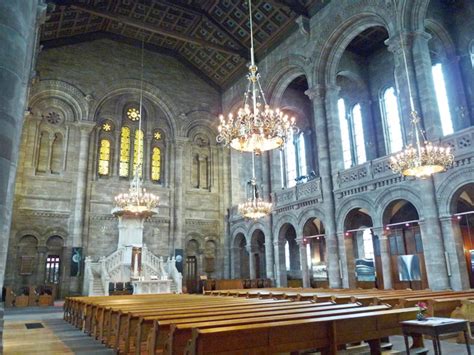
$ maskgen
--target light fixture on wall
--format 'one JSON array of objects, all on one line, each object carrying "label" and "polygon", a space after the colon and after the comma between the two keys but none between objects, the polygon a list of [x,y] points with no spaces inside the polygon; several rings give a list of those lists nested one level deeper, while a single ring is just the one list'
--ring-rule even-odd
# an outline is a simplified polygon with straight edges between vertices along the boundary
[{"label": "light fixture on wall", "polygon": [[[141,174],[143,167],[143,142],[138,144],[137,153],[137,165],[134,170],[133,175],[128,192],[119,194],[114,198],[115,202],[115,208],[111,211],[114,215],[119,216],[128,215],[144,217],[149,217],[157,213],[157,209],[159,202],[159,197],[151,193],[147,192],[143,185]],[[143,116],[142,112],[143,104],[143,67],[144,45],[144,40],[142,40],[141,57],[141,71],[140,92],[139,109],[135,115],[138,121],[138,132],[143,132],[142,131],[142,124]],[[140,139],[144,139],[143,135],[139,133]]]},{"label": "light fixture on wall", "polygon": [[272,210],[272,203],[264,201],[259,195],[258,187],[256,182],[255,171],[255,153],[252,152],[252,178],[247,182],[248,188],[248,197],[247,201],[238,205],[238,211],[242,216],[246,218],[255,220],[266,216],[270,214]]},{"label": "light fixture on wall", "polygon": [[251,61],[247,75],[248,85],[244,97],[243,107],[240,107],[235,117],[231,112],[226,119],[220,114],[219,133],[216,138],[218,143],[222,143],[240,151],[253,152],[260,154],[263,152],[284,146],[288,138],[297,130],[294,117],[290,118],[283,112],[279,108],[271,109],[266,100],[261,85],[257,66],[255,64],[253,34],[253,26],[251,0],[248,1],[250,21],[250,35],[251,45],[250,49]]},{"label": "light fixture on wall", "polygon": [[390,167],[394,173],[399,173],[405,176],[412,176],[424,179],[436,173],[445,171],[451,166],[454,160],[454,156],[451,152],[450,147],[443,147],[435,144],[427,140],[420,124],[421,119],[414,106],[412,91],[406,55],[404,45],[402,39],[401,46],[406,74],[411,113],[411,130],[410,134],[411,138],[411,142],[400,152],[394,155],[390,159]]}]

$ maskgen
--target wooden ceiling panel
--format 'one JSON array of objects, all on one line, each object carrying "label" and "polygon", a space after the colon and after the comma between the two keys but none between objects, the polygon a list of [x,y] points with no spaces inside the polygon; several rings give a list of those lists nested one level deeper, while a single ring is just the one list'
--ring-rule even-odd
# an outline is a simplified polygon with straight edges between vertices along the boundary
[{"label": "wooden ceiling panel", "polygon": [[[110,34],[116,40],[124,39],[141,42],[142,38],[152,48],[163,48],[165,52],[170,50],[192,67],[202,72],[213,83],[221,88],[231,85],[237,74],[245,72],[249,56],[250,36],[248,6],[246,0],[48,0],[56,6],[50,6],[48,21],[42,26],[41,41],[47,42],[49,46],[54,47],[54,40],[58,41],[58,46],[68,42],[66,37],[83,38],[92,33]],[[294,22],[298,15],[307,10],[305,6],[314,7],[315,3],[329,2],[329,0],[296,0],[292,2],[288,0],[252,0],[255,48],[257,56],[286,37],[294,26]],[[91,40],[102,36],[90,36]]]}]

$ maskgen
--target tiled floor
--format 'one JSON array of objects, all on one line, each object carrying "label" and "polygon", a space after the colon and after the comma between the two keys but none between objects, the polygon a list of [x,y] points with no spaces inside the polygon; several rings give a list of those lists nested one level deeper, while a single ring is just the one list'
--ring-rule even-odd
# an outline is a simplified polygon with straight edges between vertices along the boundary
[{"label": "tiled floor", "polygon": [[[46,308],[35,308],[7,309],[5,313],[4,350],[4,355],[23,354],[113,354],[113,351],[105,348],[102,344],[83,333],[62,319],[62,307],[50,307]],[[32,329],[27,329],[26,324],[36,323]],[[38,323],[42,325],[44,327],[39,327]]]},{"label": "tiled floor", "polygon": [[[83,333],[63,320],[62,306],[55,307],[37,308],[6,309],[5,317],[4,350],[4,355],[23,354],[115,354],[112,350],[105,348],[102,344]],[[441,344],[443,354],[451,354],[460,355],[467,354],[466,345],[444,340]],[[393,345],[392,351],[383,354],[405,354],[403,337],[399,336],[389,338]],[[362,348],[358,350],[341,352],[341,354],[368,354],[367,348]],[[425,345],[430,354],[434,354],[431,340],[425,340]],[[31,329],[27,329],[26,324],[36,323]],[[471,347],[474,355],[474,346]]]}]

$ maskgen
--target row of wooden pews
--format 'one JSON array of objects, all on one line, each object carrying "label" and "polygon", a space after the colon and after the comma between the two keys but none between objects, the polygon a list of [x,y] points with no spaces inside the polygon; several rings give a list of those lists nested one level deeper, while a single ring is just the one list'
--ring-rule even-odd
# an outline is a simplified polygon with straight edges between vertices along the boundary
[{"label": "row of wooden pews", "polygon": [[473,297],[472,292],[391,290],[277,289],[261,289],[213,291],[203,295],[149,295],[94,297],[72,297],[67,299],[64,306],[64,319],[120,353],[151,354],[161,353],[172,354],[204,354],[215,353],[230,354],[249,353],[268,354],[278,352],[318,349],[324,353],[333,354],[345,344],[364,340],[369,343],[372,353],[380,352],[380,338],[400,333],[400,321],[416,318],[417,307],[406,307],[418,299],[429,302],[435,316],[440,309],[445,317],[447,304],[454,305],[456,301]]}]

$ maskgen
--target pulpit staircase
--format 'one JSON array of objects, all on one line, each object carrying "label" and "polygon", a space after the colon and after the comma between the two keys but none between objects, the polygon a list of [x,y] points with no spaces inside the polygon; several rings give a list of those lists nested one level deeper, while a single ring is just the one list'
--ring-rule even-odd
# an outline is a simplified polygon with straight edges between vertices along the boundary
[{"label": "pulpit staircase", "polygon": [[[83,294],[89,296],[100,296],[109,295],[109,282],[129,282],[132,274],[132,270],[130,270],[130,262],[127,258],[126,248],[120,248],[106,257],[102,257],[94,263],[90,257],[86,257],[85,261],[85,265],[83,289]],[[147,279],[171,280],[171,292],[182,293],[182,274],[177,270],[175,258],[169,258],[165,261],[163,257],[157,257],[144,245],[142,248],[142,261],[141,259],[142,271],[140,276]]]}]

